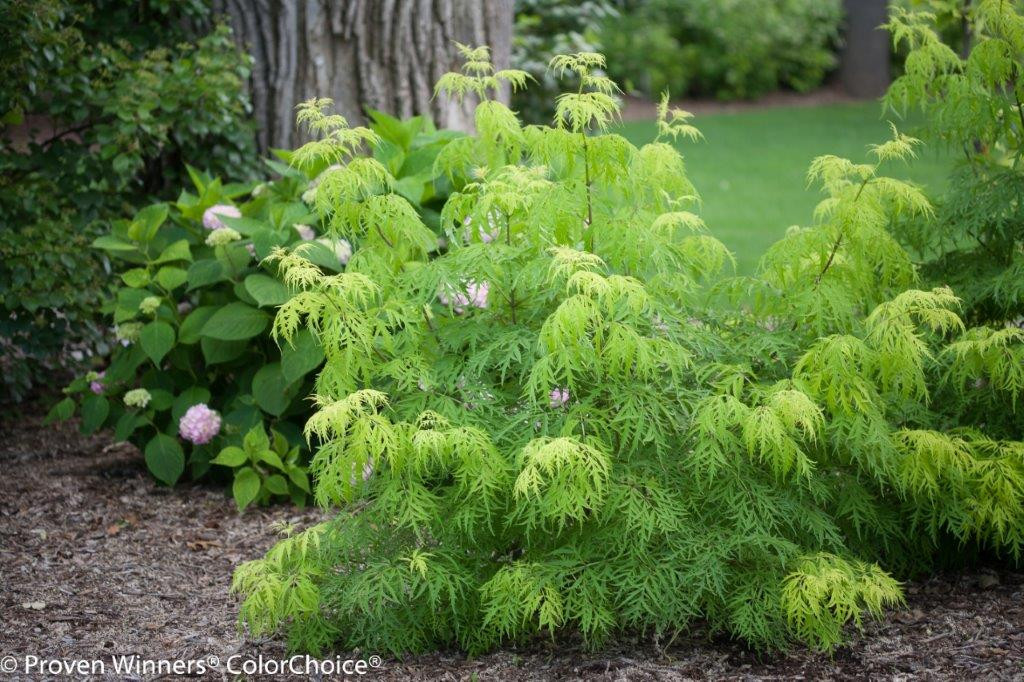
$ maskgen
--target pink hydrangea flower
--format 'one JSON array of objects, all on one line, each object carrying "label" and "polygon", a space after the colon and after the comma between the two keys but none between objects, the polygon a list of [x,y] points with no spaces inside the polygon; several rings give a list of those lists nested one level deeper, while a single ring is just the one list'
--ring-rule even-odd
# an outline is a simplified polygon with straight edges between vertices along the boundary
[{"label": "pink hydrangea flower", "polygon": [[549,404],[551,408],[559,408],[565,405],[570,400],[570,394],[568,388],[553,388],[549,395]]},{"label": "pink hydrangea flower", "polygon": [[177,311],[179,315],[185,315],[192,311],[193,307],[192,303],[189,301],[182,301],[177,304]]},{"label": "pink hydrangea flower", "polygon": [[245,247],[251,258],[257,258],[256,248],[253,243],[247,243]]},{"label": "pink hydrangea flower", "polygon": [[203,402],[190,407],[179,421],[179,433],[182,438],[196,445],[208,444],[219,432],[221,427],[221,417],[216,411],[212,410]]},{"label": "pink hydrangea flower", "polygon": [[353,251],[350,242],[344,239],[334,239],[325,237],[315,240],[320,244],[324,246],[334,253],[338,260],[340,265],[345,266],[351,258]]},{"label": "pink hydrangea flower", "polygon": [[311,226],[303,224],[294,224],[294,228],[301,240],[308,241],[312,240],[317,236],[314,230]]},{"label": "pink hydrangea flower", "polygon": [[465,284],[465,293],[460,291],[452,292],[441,291],[438,295],[439,301],[444,305],[451,305],[457,314],[462,314],[469,306],[483,309],[488,306],[489,282],[482,282],[478,283],[473,280],[467,280]]},{"label": "pink hydrangea flower", "polygon": [[104,389],[104,385],[101,380],[105,375],[105,371],[101,371],[95,375],[95,378],[90,382],[89,387],[92,393],[99,395],[103,393]]},{"label": "pink hydrangea flower", "polygon": [[206,209],[203,214],[203,224],[206,229],[211,230],[218,230],[227,226],[220,220],[219,216],[237,218],[241,217],[241,212],[235,206],[226,204],[217,204]]},{"label": "pink hydrangea flower", "polygon": [[[374,463],[372,459],[369,459],[364,465],[362,469],[362,475],[361,477],[363,482],[367,482],[374,472]],[[354,487],[358,485],[359,481],[355,471],[355,467],[353,464],[353,472],[349,479],[350,486]]]},{"label": "pink hydrangea flower", "polygon": [[500,233],[500,227],[496,225],[492,215],[488,214],[487,219],[488,229],[478,229],[473,226],[472,218],[467,216],[464,220],[464,239],[471,242],[473,234],[479,232],[479,237],[482,243],[490,243],[497,239]]}]

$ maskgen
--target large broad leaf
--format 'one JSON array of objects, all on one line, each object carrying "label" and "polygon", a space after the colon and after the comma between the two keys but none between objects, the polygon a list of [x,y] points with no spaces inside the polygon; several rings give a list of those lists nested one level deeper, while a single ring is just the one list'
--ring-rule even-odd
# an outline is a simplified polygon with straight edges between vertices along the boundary
[{"label": "large broad leaf", "polygon": [[139,307],[144,299],[151,295],[148,291],[140,289],[126,288],[120,288],[117,293],[115,310],[114,315],[114,322],[118,323],[133,319],[139,315]]},{"label": "large broad leaf", "polygon": [[246,291],[255,299],[259,306],[278,306],[288,301],[292,297],[286,286],[281,282],[268,275],[260,273],[254,273],[246,277],[244,282]]},{"label": "large broad leaf", "polygon": [[220,262],[214,259],[202,259],[192,263],[189,267],[187,272],[188,290],[191,290],[209,285],[220,281],[227,278],[223,267]]},{"label": "large broad leaf", "polygon": [[146,423],[144,418],[132,412],[124,412],[115,424],[114,431],[114,440],[119,442],[127,440],[138,427]]},{"label": "large broad leaf", "polygon": [[158,264],[182,260],[191,261],[192,258],[188,241],[183,239],[173,243],[166,247],[160,255],[153,263]]},{"label": "large broad leaf", "polygon": [[156,278],[158,283],[165,289],[169,291],[174,289],[183,284],[187,281],[188,277],[187,271],[181,268],[170,266],[163,266],[158,272]]},{"label": "large broad leaf", "polygon": [[287,245],[293,235],[284,230],[268,229],[255,234],[252,238],[252,243],[255,249],[257,260],[261,260],[267,257],[272,251],[274,247]]},{"label": "large broad leaf", "polygon": [[232,488],[233,496],[240,511],[244,509],[255,500],[259,492],[261,485],[260,477],[251,467],[244,467],[236,472]]},{"label": "large broad leaf", "polygon": [[121,273],[121,279],[126,285],[133,288],[139,288],[146,287],[150,281],[150,277],[148,271],[144,268],[133,268]]},{"label": "large broad leaf", "polygon": [[249,458],[246,452],[237,446],[226,446],[210,463],[230,467],[237,467],[247,462]]},{"label": "large broad leaf", "polygon": [[184,471],[185,461],[183,451],[176,439],[163,433],[157,433],[145,447],[145,461],[151,473],[159,480],[168,485],[173,485]]},{"label": "large broad leaf", "polygon": [[275,495],[284,495],[288,494],[288,484],[286,479],[281,475],[277,474],[273,474],[264,481],[264,487],[271,493]]},{"label": "large broad leaf", "polygon": [[281,363],[271,363],[260,368],[254,376],[252,382],[252,394],[258,406],[264,411],[275,416],[280,416],[288,407],[296,394],[296,387],[285,380],[281,370]]},{"label": "large broad leaf", "polygon": [[422,178],[415,176],[413,177],[404,177],[397,181],[394,186],[395,192],[407,200],[415,206],[419,206],[424,200],[426,184]]},{"label": "large broad leaf", "polygon": [[266,328],[269,318],[266,314],[244,303],[235,302],[227,305],[216,311],[204,325],[201,332],[204,337],[227,341],[245,340],[258,335]]},{"label": "large broad leaf", "polygon": [[156,411],[163,411],[172,408],[174,397],[170,390],[155,388],[149,389],[151,395],[151,399],[148,405],[149,408]]},{"label": "large broad leaf", "polygon": [[408,149],[415,134],[423,123],[419,120],[412,120],[406,123],[383,112],[368,107],[366,111],[372,122],[370,127],[382,138],[391,142],[403,150]]},{"label": "large broad leaf", "polygon": [[81,427],[85,433],[94,433],[103,423],[109,414],[110,408],[109,402],[107,398],[101,395],[91,395],[83,400],[81,407],[82,422]]},{"label": "large broad leaf", "polygon": [[200,345],[206,364],[210,365],[228,362],[237,358],[243,354],[247,348],[247,343],[244,341],[224,341],[208,337],[202,337]]},{"label": "large broad leaf", "polygon": [[290,465],[287,470],[289,478],[292,482],[294,484],[306,493],[310,493],[310,487],[308,477],[305,471],[300,466]]},{"label": "large broad leaf", "polygon": [[132,380],[138,368],[146,359],[146,355],[140,345],[132,344],[131,346],[116,354],[106,371],[105,382],[109,384],[113,384]]},{"label": "large broad leaf", "polygon": [[74,414],[75,408],[75,401],[71,397],[67,397],[54,405],[45,417],[44,424],[49,424],[55,421],[63,421],[68,419]]},{"label": "large broad leaf", "polygon": [[167,204],[160,203],[145,207],[138,212],[128,229],[128,236],[137,241],[148,242],[156,235],[158,229],[167,218],[169,208]]},{"label": "large broad leaf", "polygon": [[313,336],[308,330],[302,330],[293,337],[291,344],[285,344],[282,348],[282,357],[281,361],[282,373],[286,382],[290,384],[296,381],[318,367],[323,361],[325,357],[322,348]]},{"label": "large broad leaf", "polygon": [[226,225],[234,229],[244,236],[252,236],[260,232],[272,229],[268,222],[249,217],[242,217],[220,216],[219,219]]},{"label": "large broad leaf", "polygon": [[135,252],[138,248],[132,243],[115,236],[109,235],[105,235],[95,239],[92,243],[92,247],[115,253]]},{"label": "large broad leaf", "polygon": [[175,331],[168,323],[160,321],[153,321],[143,327],[139,336],[139,342],[145,352],[155,364],[159,365],[164,356],[171,350],[175,341]]},{"label": "large broad leaf", "polygon": [[334,250],[318,241],[306,242],[303,254],[304,258],[317,265],[331,270],[337,272],[341,270],[342,266]]},{"label": "large broad leaf", "polygon": [[200,340],[202,328],[214,313],[218,310],[219,306],[201,306],[190,313],[181,324],[178,335],[178,341],[182,344],[192,344],[196,343]]},{"label": "large broad leaf", "polygon": [[249,266],[252,260],[252,256],[244,245],[238,242],[215,247],[215,255],[217,260],[221,265],[226,275],[230,278],[236,277],[245,271]]}]

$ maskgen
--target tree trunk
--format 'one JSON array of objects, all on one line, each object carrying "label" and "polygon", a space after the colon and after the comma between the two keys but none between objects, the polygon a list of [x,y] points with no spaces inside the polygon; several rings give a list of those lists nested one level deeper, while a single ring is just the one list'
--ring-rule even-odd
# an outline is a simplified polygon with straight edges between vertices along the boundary
[{"label": "tree trunk", "polygon": [[434,83],[442,74],[461,65],[454,41],[472,45],[490,45],[497,68],[508,67],[511,43],[513,0],[214,0],[215,12],[226,14],[240,44],[254,58],[250,85],[261,147],[293,147],[304,139],[294,122],[296,104],[316,96],[333,98],[336,109],[354,125],[364,120],[365,106],[402,117],[428,113],[439,126],[468,130],[472,125],[470,102],[460,107],[444,98],[432,99]]},{"label": "tree trunk", "polygon": [[887,0],[845,0],[846,21],[845,46],[840,57],[839,80],[846,91],[857,97],[877,97],[883,95],[890,84],[890,40],[888,32],[878,27],[887,21]]}]

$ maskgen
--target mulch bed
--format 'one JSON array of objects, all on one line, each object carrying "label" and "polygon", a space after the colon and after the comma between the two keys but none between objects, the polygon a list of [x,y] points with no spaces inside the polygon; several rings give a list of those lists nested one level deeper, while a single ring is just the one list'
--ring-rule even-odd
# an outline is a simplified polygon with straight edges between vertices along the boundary
[{"label": "mulch bed", "polygon": [[[100,659],[133,654],[145,659],[206,660],[210,655],[281,658],[285,650],[280,640],[251,641],[238,631],[235,600],[227,591],[232,571],[241,561],[259,557],[274,541],[277,523],[305,525],[321,519],[322,511],[281,506],[238,514],[223,490],[186,484],[169,491],[152,483],[136,450],[103,437],[83,437],[70,425],[44,427],[36,418],[0,424],[0,655],[33,655],[46,659]],[[539,644],[526,650],[507,650],[472,660],[454,653],[384,661],[382,668],[369,670],[368,679],[622,680],[737,679],[1024,679],[1024,574],[1002,569],[936,577],[907,587],[907,607],[871,624],[831,656],[799,650],[762,659],[736,642],[692,634],[663,649],[651,641],[621,642],[621,649],[591,655],[572,645]],[[42,675],[1,675],[3,679],[42,679]],[[210,680],[231,677],[217,671],[204,676]]]}]

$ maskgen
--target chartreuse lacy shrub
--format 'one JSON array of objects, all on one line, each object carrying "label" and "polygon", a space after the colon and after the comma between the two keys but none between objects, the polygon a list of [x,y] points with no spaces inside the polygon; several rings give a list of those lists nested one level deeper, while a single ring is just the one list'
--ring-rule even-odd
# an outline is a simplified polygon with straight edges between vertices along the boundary
[{"label": "chartreuse lacy shrub", "polygon": [[398,653],[453,645],[474,653],[543,633],[577,633],[593,647],[626,630],[672,634],[698,619],[763,649],[799,642],[827,649],[841,642],[844,626],[902,601],[900,586],[889,570],[923,566],[940,553],[970,544],[1018,559],[1024,538],[1024,448],[969,427],[951,428],[928,407],[931,384],[1021,396],[1024,374],[999,354],[1022,344],[1019,331],[964,330],[953,291],[915,289],[914,267],[887,229],[894,215],[932,210],[917,188],[883,174],[883,164],[912,156],[916,141],[899,134],[872,149],[868,163],[827,156],[814,160],[808,177],[825,191],[813,226],[793,230],[766,255],[756,278],[729,277],[730,254],[691,210],[697,199],[672,140],[699,136],[684,112],[660,108],[657,140],[639,148],[607,129],[618,113],[614,83],[596,73],[604,58],[587,53],[556,57],[553,72],[573,72],[581,87],[558,98],[554,126],[525,126],[489,94],[502,83],[522,84],[521,72],[492,71],[486,48],[464,49],[465,68],[440,80],[439,92],[478,95],[476,135],[449,143],[437,160],[440,170],[470,178],[453,193],[442,214],[449,249],[433,258],[431,236],[379,162],[355,154],[374,134],[325,112],[326,101],[308,102],[298,116],[318,137],[293,155],[295,165],[337,164],[317,187],[316,205],[336,235],[355,247],[344,273],[325,272],[309,259],[309,246],[276,249],[269,259],[298,293],[278,309],[272,332],[285,344],[312,333],[327,357],[315,381],[316,412],[306,424],[317,503],[341,507],[336,518],[283,538],[264,558],[239,566],[232,587],[243,596],[240,618],[256,634],[285,630],[292,648],[317,651],[334,646]]},{"label": "chartreuse lacy shrub", "polygon": [[904,74],[893,83],[886,97],[886,104],[900,112],[917,107],[925,114],[924,139],[949,146],[962,161],[952,176],[934,219],[907,221],[899,235],[922,262],[925,278],[952,285],[964,301],[965,314],[973,321],[1024,325],[1024,108],[1024,18],[1020,3],[987,0],[971,4],[960,23],[969,30],[971,50],[962,58],[959,43],[951,47],[942,41],[942,19],[950,14],[958,17],[964,3],[945,1],[930,5],[941,13],[913,12],[895,7],[888,27],[896,44],[909,48]]},{"label": "chartreuse lacy shrub", "polygon": [[[116,223],[112,233],[93,243],[119,264],[121,285],[109,311],[121,342],[106,370],[79,378],[67,389],[68,396],[53,409],[53,417],[68,418],[79,411],[84,432],[113,427],[115,439],[132,441],[144,452],[146,464],[155,478],[173,485],[188,470],[191,478],[232,473],[232,489],[239,508],[285,495],[301,505],[310,491],[301,426],[309,416],[310,374],[324,359],[315,335],[300,331],[281,347],[269,336],[273,308],[292,296],[274,264],[264,260],[278,247],[307,243],[306,255],[327,272],[340,272],[353,253],[349,241],[328,237],[312,207],[317,184],[328,178],[326,161],[303,166],[303,173],[280,161],[269,161],[281,179],[257,185],[229,185],[192,170],[195,193],[184,192],[174,204],[157,204],[141,210],[133,220]],[[446,194],[445,182],[433,183],[433,161],[454,133],[436,131],[428,119],[418,118],[403,122],[374,111],[375,154],[397,177],[403,193],[428,220]],[[282,160],[290,160],[290,152],[278,152]]]}]

